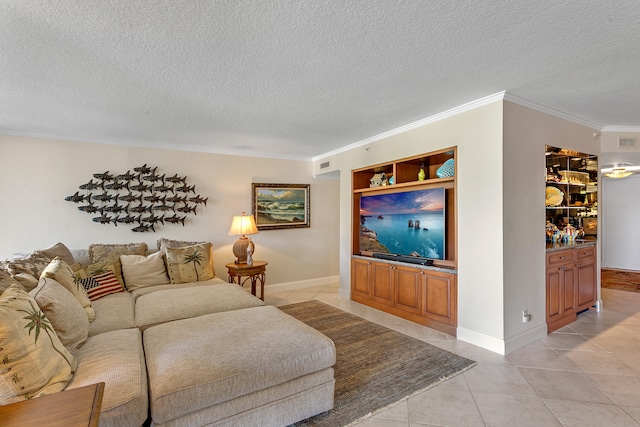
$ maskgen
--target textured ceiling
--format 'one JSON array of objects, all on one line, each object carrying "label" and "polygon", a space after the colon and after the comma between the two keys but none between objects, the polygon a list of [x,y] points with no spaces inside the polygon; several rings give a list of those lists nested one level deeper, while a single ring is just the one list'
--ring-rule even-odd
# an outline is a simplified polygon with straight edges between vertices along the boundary
[{"label": "textured ceiling", "polygon": [[308,159],[475,100],[502,91],[600,126],[640,126],[640,3],[636,0],[609,2],[538,1],[312,0],[221,0],[199,1],[65,0],[51,1],[1,0],[0,5],[0,134],[35,136],[69,140],[276,157]]}]

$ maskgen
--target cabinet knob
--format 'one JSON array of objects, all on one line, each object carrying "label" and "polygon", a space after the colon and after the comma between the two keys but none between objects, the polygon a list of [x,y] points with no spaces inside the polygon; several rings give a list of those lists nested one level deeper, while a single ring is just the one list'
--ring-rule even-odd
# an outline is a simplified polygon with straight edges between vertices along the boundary
[{"label": "cabinet knob", "polygon": [[566,256],[561,256],[560,259],[564,260],[565,258],[566,260]]},{"label": "cabinet knob", "polygon": [[576,264],[576,267],[580,267],[581,265],[580,264]]}]

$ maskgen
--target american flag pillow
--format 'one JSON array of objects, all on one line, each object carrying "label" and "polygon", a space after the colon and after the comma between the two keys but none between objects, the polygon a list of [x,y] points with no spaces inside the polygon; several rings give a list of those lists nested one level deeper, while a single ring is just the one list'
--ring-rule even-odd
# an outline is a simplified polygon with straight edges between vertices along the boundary
[{"label": "american flag pillow", "polygon": [[90,300],[93,301],[103,297],[107,295],[125,291],[112,271],[108,271],[105,273],[81,279],[80,282],[85,289]]}]

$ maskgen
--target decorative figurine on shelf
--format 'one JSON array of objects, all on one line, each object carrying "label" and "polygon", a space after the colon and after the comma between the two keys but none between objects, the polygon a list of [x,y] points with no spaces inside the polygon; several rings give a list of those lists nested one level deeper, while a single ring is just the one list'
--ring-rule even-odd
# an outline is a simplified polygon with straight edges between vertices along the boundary
[{"label": "decorative figurine on shelf", "polygon": [[548,220],[547,219],[545,228],[546,230],[546,238],[547,242],[552,243],[557,243],[561,236],[561,233],[557,226],[553,224]]},{"label": "decorative figurine on shelf", "polygon": [[420,170],[418,174],[418,180],[421,181],[425,180],[426,176],[426,174],[424,168],[424,164],[421,164],[421,166]]},{"label": "decorative figurine on shelf", "polygon": [[252,256],[253,252],[253,245],[249,245],[247,248],[247,258],[246,263],[248,266],[252,266],[253,264],[253,260]]}]

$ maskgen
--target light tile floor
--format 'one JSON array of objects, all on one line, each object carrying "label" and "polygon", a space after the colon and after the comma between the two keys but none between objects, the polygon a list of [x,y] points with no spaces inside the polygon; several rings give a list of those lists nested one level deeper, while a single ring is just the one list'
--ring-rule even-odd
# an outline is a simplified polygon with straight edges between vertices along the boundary
[{"label": "light tile floor", "polygon": [[465,357],[475,360],[478,364],[470,370],[359,423],[358,427],[479,426],[607,426],[640,426],[640,293],[602,289],[604,308],[601,312],[590,311],[580,314],[577,321],[528,346],[503,356],[466,343],[450,336],[345,299],[338,296],[336,284],[271,294],[267,293],[266,302],[275,306],[316,299]]}]

